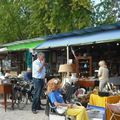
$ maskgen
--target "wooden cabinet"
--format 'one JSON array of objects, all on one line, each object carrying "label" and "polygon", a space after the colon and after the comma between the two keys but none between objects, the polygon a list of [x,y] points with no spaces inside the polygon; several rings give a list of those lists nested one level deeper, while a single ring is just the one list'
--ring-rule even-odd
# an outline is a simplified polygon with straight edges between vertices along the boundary
[{"label": "wooden cabinet", "polygon": [[92,76],[92,57],[90,56],[85,57],[81,56],[77,57],[76,63],[77,69],[78,78],[79,77],[83,77],[81,76],[85,77]]}]

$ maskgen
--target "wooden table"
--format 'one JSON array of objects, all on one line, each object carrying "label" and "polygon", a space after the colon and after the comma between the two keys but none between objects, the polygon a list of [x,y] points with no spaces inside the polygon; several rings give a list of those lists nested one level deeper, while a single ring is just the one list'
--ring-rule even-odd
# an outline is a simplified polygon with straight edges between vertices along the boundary
[{"label": "wooden table", "polygon": [[[78,80],[76,84],[81,87],[89,88],[89,87],[95,87],[95,86],[99,86],[97,84],[100,84],[96,82],[99,82],[99,81],[95,81],[95,80],[89,80],[89,79]],[[97,84],[96,83],[97,83]]]},{"label": "wooden table", "polygon": [[[107,109],[106,112],[106,120],[110,120],[111,113],[110,112],[107,108],[106,105],[106,103],[116,103],[120,100],[120,96],[114,96],[102,97],[98,95],[94,94],[91,94],[90,96],[90,100],[89,101],[90,105],[98,106],[103,107]],[[119,117],[119,119],[120,119],[120,118]]]},{"label": "wooden table", "polygon": [[[5,111],[6,111],[7,105],[7,98],[6,98],[8,94],[11,94],[12,96],[13,92],[12,85],[8,84],[0,84],[0,94],[3,94],[4,99],[4,103],[3,101]],[[12,109],[14,109],[13,98],[12,99]]]}]

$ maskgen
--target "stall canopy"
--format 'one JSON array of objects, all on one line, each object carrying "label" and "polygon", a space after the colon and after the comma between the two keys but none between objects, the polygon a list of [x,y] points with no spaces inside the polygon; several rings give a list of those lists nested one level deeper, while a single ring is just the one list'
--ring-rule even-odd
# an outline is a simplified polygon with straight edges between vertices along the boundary
[{"label": "stall canopy", "polygon": [[46,41],[44,43],[37,46],[36,49],[45,49],[58,47],[71,46],[84,45],[96,43],[100,43],[111,42],[120,41],[120,24],[116,24],[114,25],[110,25],[106,26],[102,27],[104,26],[94,28],[90,28],[77,31],[74,31],[70,33],[62,34],[55,35],[46,37]]},{"label": "stall canopy", "polygon": [[6,44],[3,45],[6,46],[7,50],[10,51],[15,51],[27,49],[32,49],[36,47],[38,45],[44,42],[44,40],[40,38],[38,39],[36,39],[32,40],[34,39],[30,40],[26,40],[14,42]]},{"label": "stall canopy", "polygon": [[25,49],[33,48],[39,44],[43,43],[45,41],[35,41],[37,42],[32,42],[19,44],[15,45],[8,46],[8,51],[13,51]]},{"label": "stall canopy", "polygon": [[0,52],[6,52],[8,50],[5,46],[4,48],[0,48]]}]

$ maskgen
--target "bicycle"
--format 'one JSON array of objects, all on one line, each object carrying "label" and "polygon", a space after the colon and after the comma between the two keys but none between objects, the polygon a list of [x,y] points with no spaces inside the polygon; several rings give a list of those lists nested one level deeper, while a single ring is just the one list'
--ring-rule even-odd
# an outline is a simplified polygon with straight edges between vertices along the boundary
[{"label": "bicycle", "polygon": [[27,83],[27,82],[23,80],[17,80],[19,79],[15,80],[12,82],[13,86],[13,96],[14,104],[16,104],[18,108],[18,109],[22,110],[28,103],[28,100],[32,101],[32,97],[31,99],[32,95],[30,88],[31,89],[30,87],[31,83]]}]

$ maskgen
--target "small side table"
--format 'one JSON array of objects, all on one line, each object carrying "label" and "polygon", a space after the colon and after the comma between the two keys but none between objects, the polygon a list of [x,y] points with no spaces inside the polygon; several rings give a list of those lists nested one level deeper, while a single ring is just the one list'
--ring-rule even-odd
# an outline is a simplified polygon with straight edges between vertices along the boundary
[{"label": "small side table", "polygon": [[[10,84],[0,84],[0,94],[3,94],[4,99],[4,103],[3,101],[5,111],[6,113],[7,103],[7,99],[6,98],[7,94],[11,94],[13,96],[13,92],[12,85]],[[14,109],[13,97],[12,98],[12,109]]]}]

